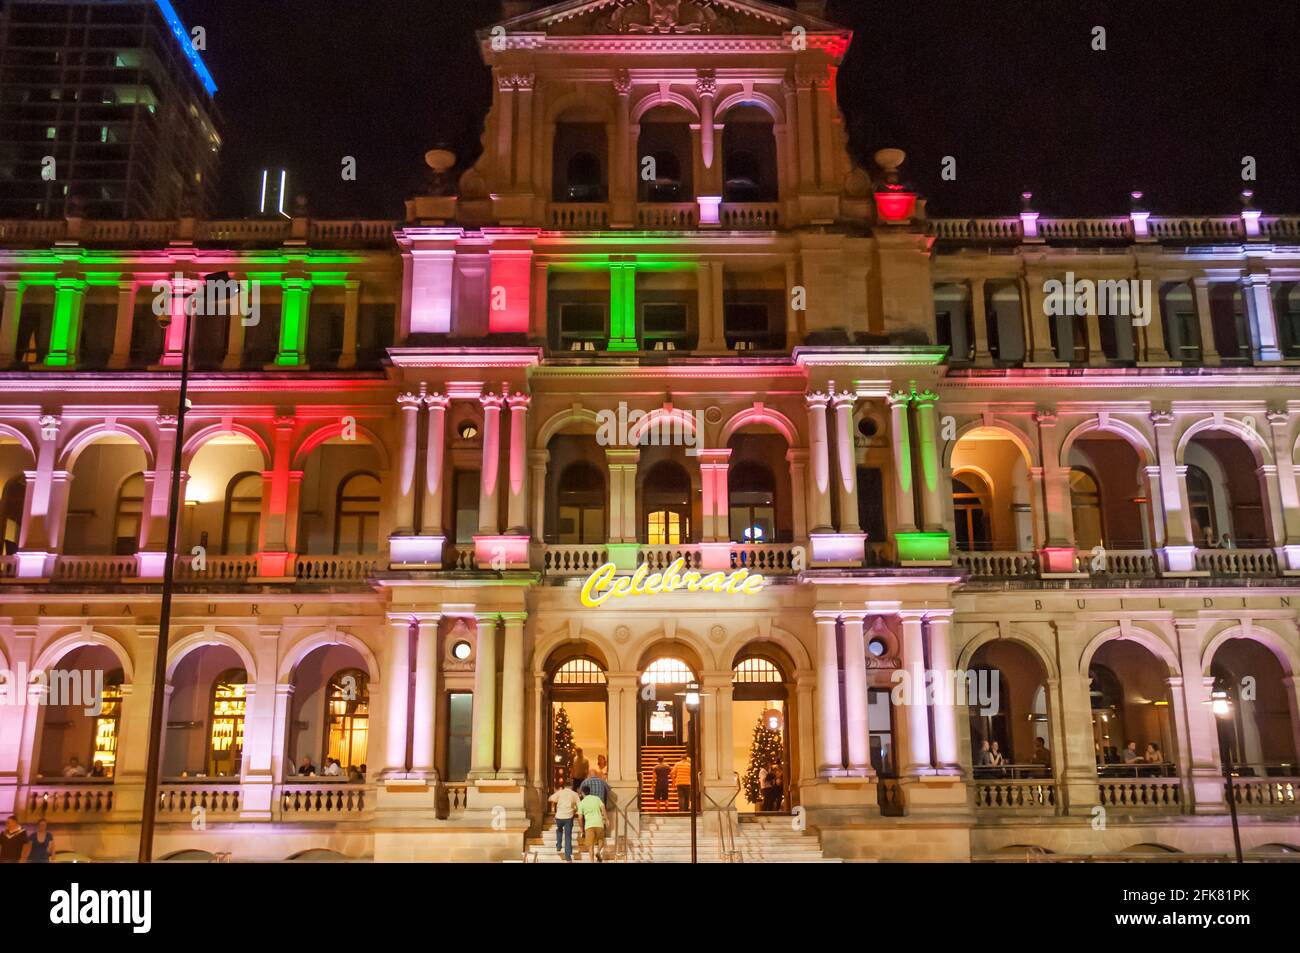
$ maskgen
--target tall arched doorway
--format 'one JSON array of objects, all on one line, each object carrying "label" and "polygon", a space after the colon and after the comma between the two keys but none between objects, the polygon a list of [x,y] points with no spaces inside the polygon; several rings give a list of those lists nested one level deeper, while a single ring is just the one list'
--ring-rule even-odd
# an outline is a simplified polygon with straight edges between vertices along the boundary
[{"label": "tall arched doorway", "polygon": [[740,790],[735,802],[736,810],[741,813],[784,812],[790,800],[791,759],[790,742],[791,737],[789,693],[782,667],[776,660],[759,651],[741,653],[733,668],[732,721],[732,763],[739,780]]},{"label": "tall arched doorway", "polygon": [[[686,687],[697,680],[696,669],[681,657],[662,654],[646,664],[640,678],[641,689],[638,695],[638,777],[640,781],[640,809],[643,814],[689,814],[689,804],[680,788],[690,771],[676,768],[689,754],[699,712],[692,714],[686,706]],[[668,768],[666,784],[663,768]]]},{"label": "tall arched doorway", "polygon": [[567,653],[549,663],[547,671],[544,711],[546,716],[548,780],[550,787],[569,784],[573,778],[573,767],[579,751],[589,766],[589,773],[597,767],[603,757],[608,763],[608,689],[604,664],[593,655]]}]

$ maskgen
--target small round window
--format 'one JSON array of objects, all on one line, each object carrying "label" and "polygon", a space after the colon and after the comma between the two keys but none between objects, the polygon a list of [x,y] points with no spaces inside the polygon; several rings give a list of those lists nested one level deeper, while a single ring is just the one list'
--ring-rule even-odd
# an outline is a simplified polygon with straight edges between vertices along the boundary
[{"label": "small round window", "polygon": [[865,417],[858,423],[858,431],[864,438],[872,438],[878,434],[879,428],[875,420],[869,417]]},{"label": "small round window", "polygon": [[867,645],[867,649],[870,654],[875,657],[883,657],[887,651],[887,647],[881,639],[877,638],[872,638]]},{"label": "small round window", "polygon": [[453,645],[452,650],[453,657],[462,661],[466,660],[472,655],[472,647],[468,641],[459,641]]},{"label": "small round window", "polygon": [[476,438],[479,433],[477,426],[471,422],[467,421],[460,424],[457,431],[460,438],[464,440],[471,440]]}]

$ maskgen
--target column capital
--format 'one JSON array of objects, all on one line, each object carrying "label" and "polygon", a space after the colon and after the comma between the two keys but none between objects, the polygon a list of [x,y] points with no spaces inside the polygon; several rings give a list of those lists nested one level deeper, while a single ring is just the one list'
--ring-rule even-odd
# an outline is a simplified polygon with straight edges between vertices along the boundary
[{"label": "column capital", "polygon": [[432,410],[444,410],[450,405],[450,396],[443,394],[434,392],[432,393],[426,393],[423,398],[424,404]]},{"label": "column capital", "polygon": [[925,620],[929,614],[935,611],[930,609],[900,609],[896,610],[895,615],[905,624],[911,622],[918,623]]},{"label": "column capital", "polygon": [[1055,427],[1058,422],[1058,417],[1055,409],[1038,409],[1033,413],[1033,418],[1040,428],[1048,428]]},{"label": "column capital", "polygon": [[632,89],[632,82],[629,69],[621,68],[615,71],[612,81],[613,88],[618,96],[622,97],[628,97]]},{"label": "column capital", "polygon": [[925,619],[927,622],[941,624],[950,624],[956,610],[949,608],[944,609],[930,609],[925,611]]},{"label": "column capital", "polygon": [[1154,410],[1148,414],[1150,420],[1155,427],[1167,427],[1172,425],[1175,420],[1175,416],[1173,412],[1169,410]]},{"label": "column capital", "polygon": [[834,407],[837,411],[846,408],[851,410],[856,402],[857,398],[856,392],[852,391],[840,391],[832,393],[831,398]]},{"label": "column capital", "polygon": [[901,409],[905,410],[912,398],[912,393],[905,390],[900,390],[886,395],[886,401],[891,410]]},{"label": "column capital", "polygon": [[521,625],[527,620],[528,614],[526,611],[504,611],[497,614],[501,620],[507,624],[516,623]]},{"label": "column capital", "polygon": [[424,395],[410,392],[406,392],[397,396],[397,402],[400,408],[404,411],[418,411],[424,399]]},{"label": "column capital", "polygon": [[509,406],[512,411],[526,411],[531,403],[532,396],[517,392],[505,398]]},{"label": "column capital", "polygon": [[715,69],[699,69],[697,73],[695,88],[697,95],[703,97],[716,95],[718,87]]},{"label": "column capital", "polygon": [[[821,622],[835,622],[846,615],[846,610],[839,608],[834,609],[814,609],[812,613],[814,618]],[[847,610],[848,614],[855,610]]]},{"label": "column capital", "polygon": [[499,410],[505,401],[505,398],[499,394],[489,392],[481,395],[479,399],[485,410],[490,410],[492,409]]},{"label": "column capital", "polygon": [[819,391],[815,391],[805,395],[806,403],[809,409],[824,408],[828,405],[831,400],[831,396],[825,392]]}]

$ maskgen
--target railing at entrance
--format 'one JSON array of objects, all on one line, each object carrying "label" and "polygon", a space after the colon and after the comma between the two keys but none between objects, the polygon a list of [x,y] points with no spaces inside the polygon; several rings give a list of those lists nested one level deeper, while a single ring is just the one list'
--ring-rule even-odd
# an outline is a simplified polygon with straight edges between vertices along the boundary
[{"label": "railing at entrance", "polygon": [[640,827],[635,818],[640,796],[638,791],[625,806],[614,803],[608,805],[612,818],[614,861],[628,863],[632,850],[632,842],[640,844]]},{"label": "railing at entrance", "polygon": [[715,815],[717,823],[719,856],[722,861],[728,863],[742,863],[742,856],[736,845],[736,835],[734,815],[734,803],[740,791],[733,793],[725,804],[718,804],[706,791],[703,796],[708,803],[702,812],[705,817],[711,813]]}]

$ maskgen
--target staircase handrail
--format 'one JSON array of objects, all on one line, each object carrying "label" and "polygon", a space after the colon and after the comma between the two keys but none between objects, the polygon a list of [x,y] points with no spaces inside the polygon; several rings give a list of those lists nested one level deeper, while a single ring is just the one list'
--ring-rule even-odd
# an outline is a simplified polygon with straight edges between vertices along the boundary
[{"label": "staircase handrail", "polygon": [[706,807],[706,811],[711,810],[717,814],[720,857],[727,863],[733,863],[742,862],[741,852],[736,848],[736,834],[733,817],[733,806],[739,791],[733,792],[725,804],[718,804],[706,790],[703,797],[712,807]]},{"label": "staircase handrail", "polygon": [[640,826],[634,822],[630,813],[632,808],[639,803],[640,794],[639,790],[625,806],[614,805],[612,809],[614,817],[614,843],[615,861],[627,862],[628,848],[627,844],[630,834],[634,831],[639,843],[640,837]]}]

